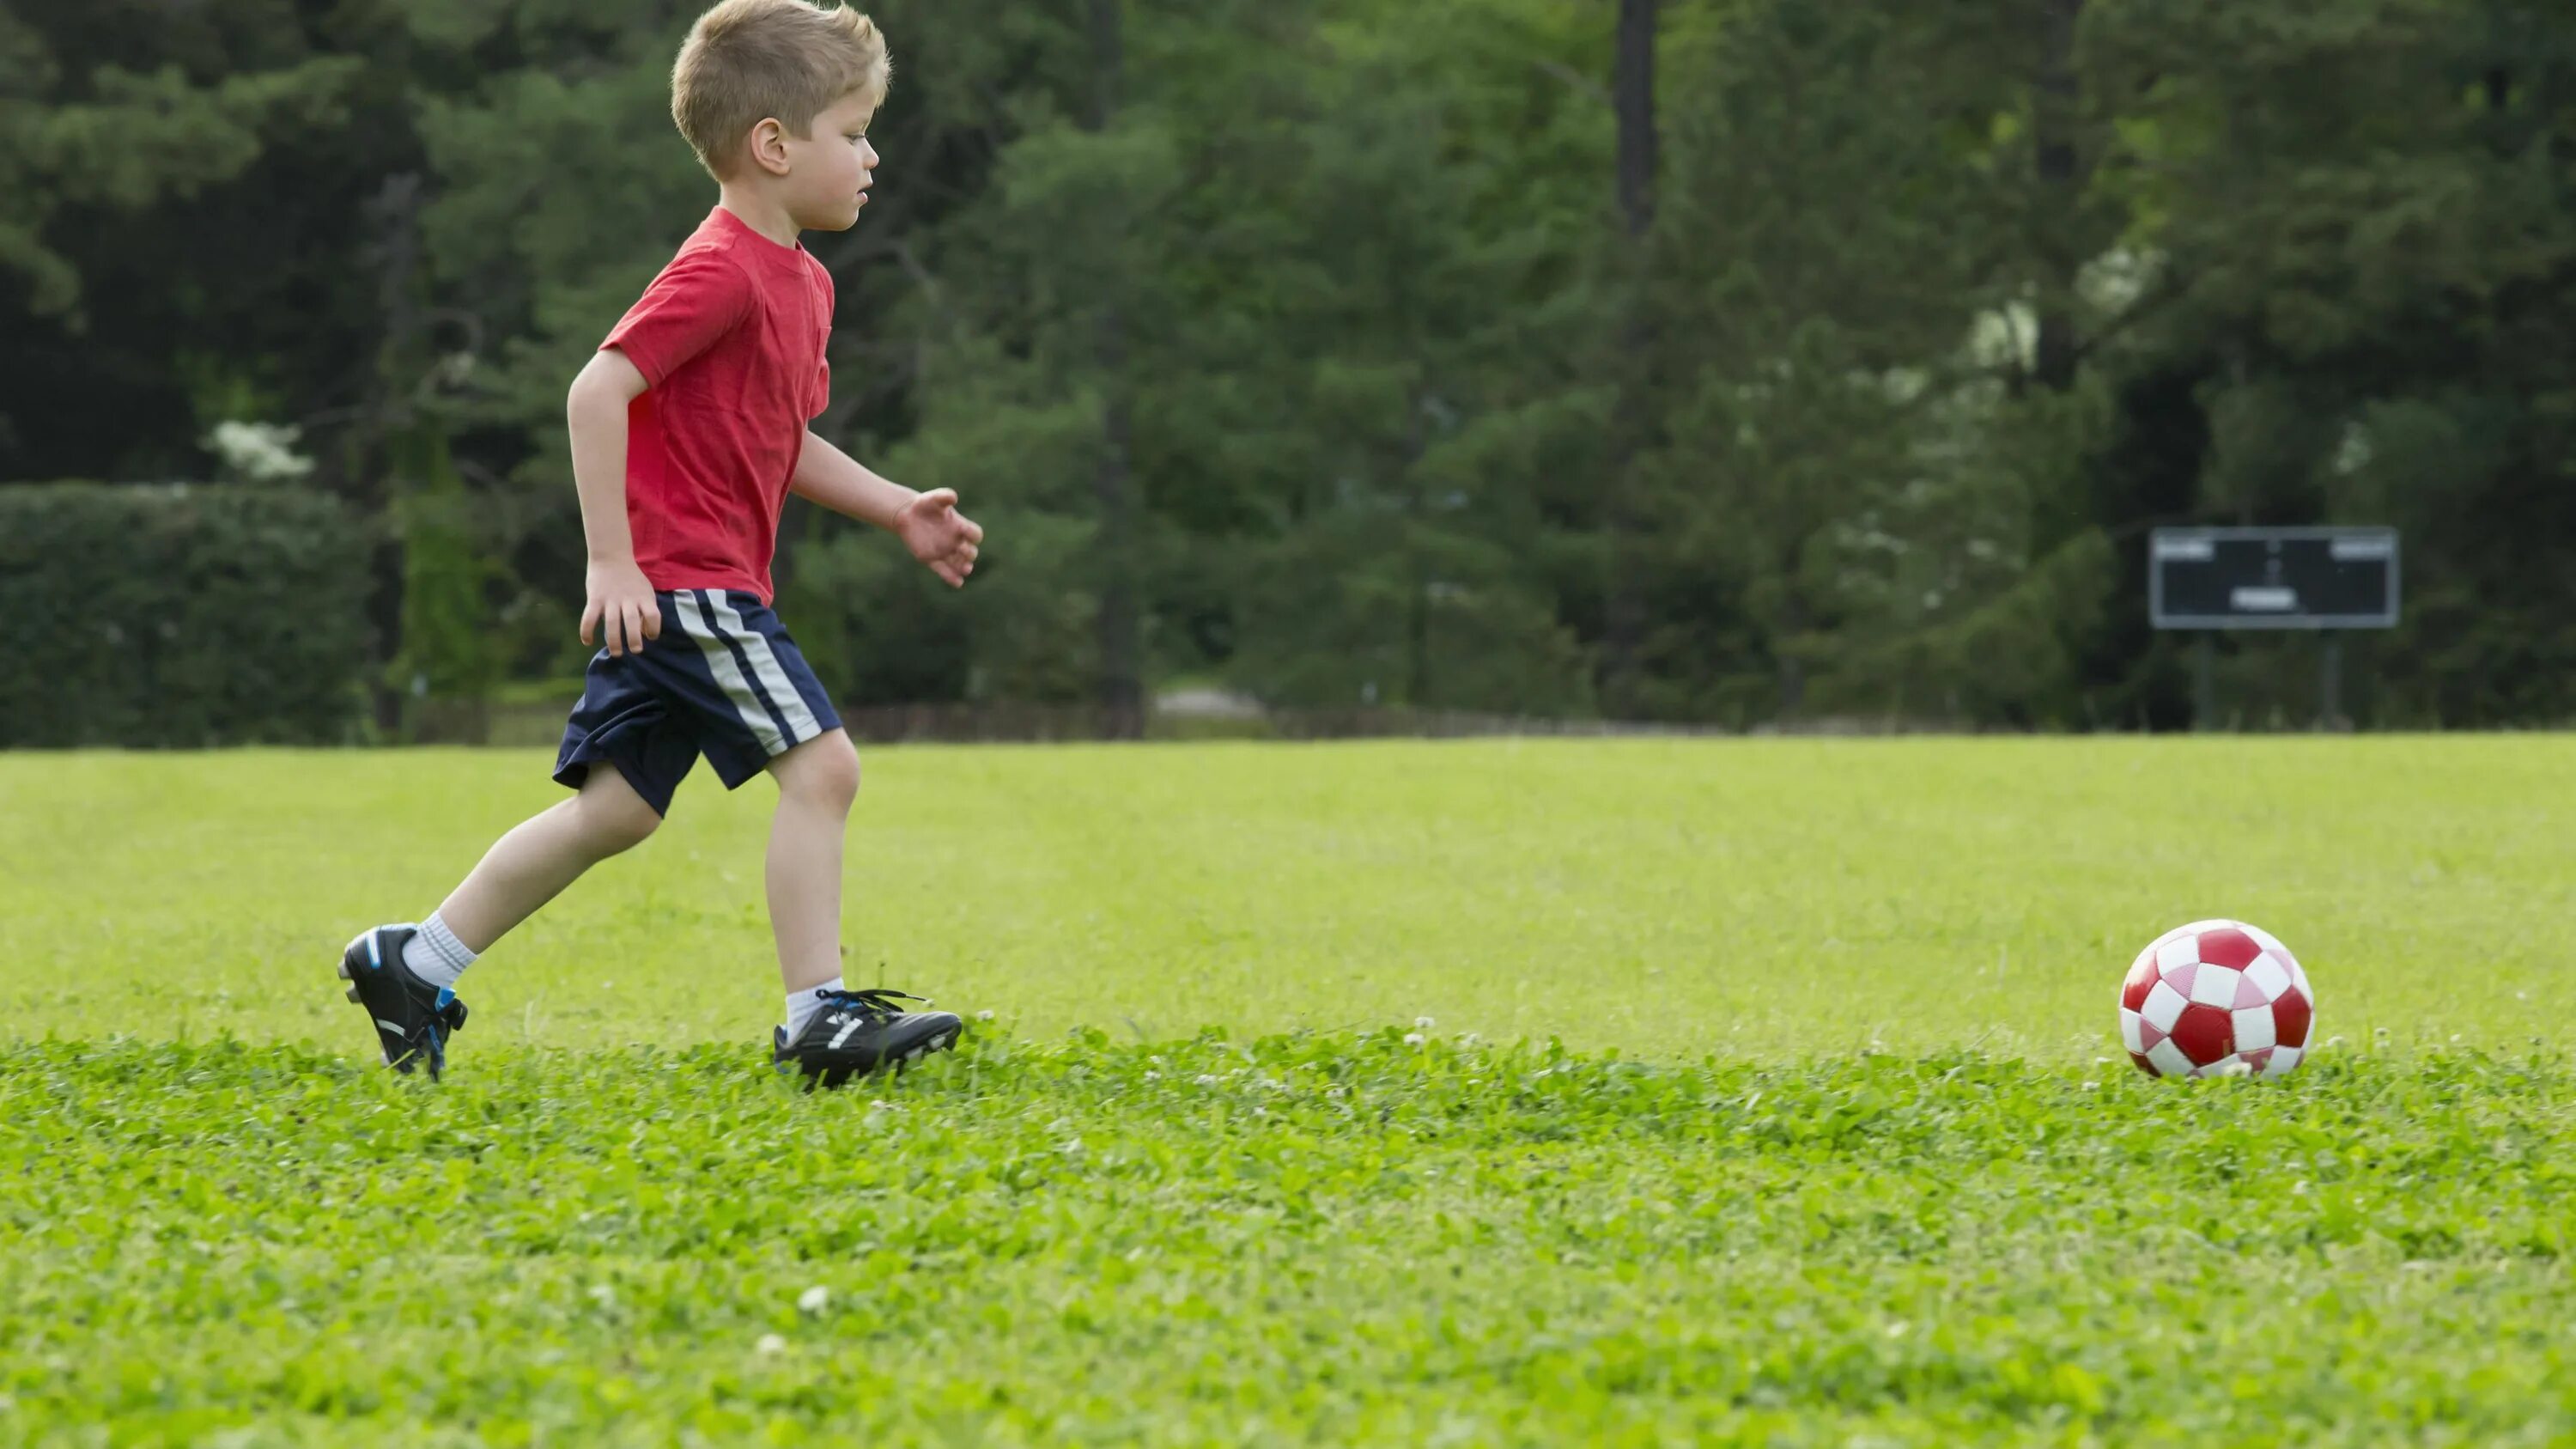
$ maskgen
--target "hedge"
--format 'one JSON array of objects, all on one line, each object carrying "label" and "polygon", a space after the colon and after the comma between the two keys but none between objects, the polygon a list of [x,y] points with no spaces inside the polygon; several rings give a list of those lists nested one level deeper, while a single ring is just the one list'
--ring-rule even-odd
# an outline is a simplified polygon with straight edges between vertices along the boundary
[{"label": "hedge", "polygon": [[334,498],[310,492],[254,487],[59,483],[0,488],[0,746],[197,746],[345,741],[358,730],[370,634],[366,618],[368,539],[358,520]]}]

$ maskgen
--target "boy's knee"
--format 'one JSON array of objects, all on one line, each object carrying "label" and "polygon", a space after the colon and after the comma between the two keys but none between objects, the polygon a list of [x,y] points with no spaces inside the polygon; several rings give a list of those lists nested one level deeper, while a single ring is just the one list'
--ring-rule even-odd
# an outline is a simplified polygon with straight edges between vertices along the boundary
[{"label": "boy's knee", "polygon": [[586,837],[603,856],[617,854],[642,843],[659,827],[662,817],[630,788],[585,789],[574,801]]},{"label": "boy's knee", "polygon": [[784,767],[777,771],[783,791],[813,805],[846,812],[853,804],[860,785],[860,764],[857,752],[845,733],[836,730],[801,746],[780,761]]}]

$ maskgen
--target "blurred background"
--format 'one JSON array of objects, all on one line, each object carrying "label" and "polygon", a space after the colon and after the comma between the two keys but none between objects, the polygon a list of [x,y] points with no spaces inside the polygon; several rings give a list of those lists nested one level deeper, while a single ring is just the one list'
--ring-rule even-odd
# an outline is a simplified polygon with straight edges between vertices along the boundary
[{"label": "blurred background", "polygon": [[[840,290],[827,434],[905,484],[955,487],[992,535],[975,585],[952,596],[882,538],[793,502],[781,540],[779,609],[864,735],[1439,731],[1499,720],[1755,728],[2172,729],[2193,721],[2191,642],[2147,626],[2146,531],[2168,524],[2385,523],[2406,539],[2405,622],[2352,640],[2344,707],[2368,727],[2555,725],[2576,710],[2576,21],[2564,5],[2486,0],[878,0],[897,61],[875,198],[855,231],[807,237]],[[714,199],[667,115],[667,69],[696,0],[0,0],[0,611],[0,743],[186,745],[245,741],[552,740],[579,682],[582,542],[561,421],[569,378]],[[2314,639],[2230,635],[2217,655],[2230,723],[2301,727],[2316,713]]]}]

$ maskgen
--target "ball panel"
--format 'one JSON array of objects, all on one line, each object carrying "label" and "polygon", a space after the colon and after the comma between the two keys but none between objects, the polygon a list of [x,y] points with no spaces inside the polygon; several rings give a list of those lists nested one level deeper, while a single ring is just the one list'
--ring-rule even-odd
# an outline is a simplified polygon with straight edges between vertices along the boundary
[{"label": "ball panel", "polygon": [[2273,1003],[2277,1040],[2283,1046],[2303,1049],[2307,1042],[2313,1018],[2313,1006],[2304,992],[2294,990]]},{"label": "ball panel", "polygon": [[2168,1034],[2188,1004],[2188,1000],[2169,983],[2159,979],[2139,1010],[2146,1023]]},{"label": "ball panel", "polygon": [[2130,1052],[2130,1059],[2137,1068],[2151,1077],[2162,1076],[2154,1063],[2146,1054],[2139,1052]]},{"label": "ball panel", "polygon": [[2188,999],[2203,968],[2197,961],[2160,968],[2160,980]]},{"label": "ball panel", "polygon": [[2228,1012],[2211,1006],[2194,1004],[2186,1007],[2170,1032],[2171,1039],[2196,1066],[2212,1064],[2231,1054],[2233,1039],[2232,1018]]},{"label": "ball panel", "polygon": [[2186,993],[2194,1003],[2230,1009],[2235,1005],[2242,976],[2240,972],[2229,967],[2203,962],[2198,968]]},{"label": "ball panel", "polygon": [[2291,977],[2279,960],[2267,950],[2266,954],[2256,960],[2245,972],[2246,981],[2259,989],[2265,1001],[2277,1000],[2292,984]]},{"label": "ball panel", "polygon": [[2196,937],[2199,960],[2204,963],[2240,970],[2250,965],[2262,952],[2262,948],[2244,929],[2232,926],[2203,932]]},{"label": "ball panel", "polygon": [[2303,1058],[2303,1049],[2292,1046],[2282,1046],[2274,1049],[2269,1055],[2265,1070],[2267,1076],[2281,1076],[2296,1068]]},{"label": "ball panel", "polygon": [[2124,1047],[2133,1055],[2141,1053],[2146,1049],[2142,1034],[2144,1022],[2137,1012],[2124,1007],[2120,1013],[2120,1029]]},{"label": "ball panel", "polygon": [[2137,958],[2124,981],[2121,996],[2122,1007],[2133,1011],[2142,1006],[2147,994],[2157,979],[2155,951],[2151,947]]},{"label": "ball panel", "polygon": [[2146,1054],[2157,1076],[2189,1076],[2196,1064],[2171,1040],[2167,1039],[2154,1044]]},{"label": "ball panel", "polygon": [[2267,1003],[2248,1009],[2241,1009],[2231,1013],[2234,1049],[2240,1054],[2267,1051],[2276,1045],[2276,1017],[2272,1004]]},{"label": "ball panel", "polygon": [[2170,976],[2181,969],[2198,965],[2197,937],[2189,935],[2172,935],[2159,942],[2155,949],[2158,968],[2163,975]]}]

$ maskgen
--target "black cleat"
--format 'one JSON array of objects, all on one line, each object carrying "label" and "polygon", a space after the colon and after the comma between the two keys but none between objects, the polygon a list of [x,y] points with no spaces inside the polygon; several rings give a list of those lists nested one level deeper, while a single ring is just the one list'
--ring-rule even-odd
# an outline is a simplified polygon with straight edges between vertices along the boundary
[{"label": "black cleat", "polygon": [[838,1088],[853,1076],[865,1076],[891,1065],[896,1071],[930,1053],[952,1049],[963,1032],[960,1017],[948,1012],[903,1012],[893,1004],[896,1000],[929,1002],[901,992],[875,989],[819,991],[825,1003],[792,1042],[783,1027],[775,1029],[773,1059],[779,1071],[798,1070],[811,1087]]},{"label": "black cleat", "polygon": [[348,944],[338,967],[338,976],[350,983],[346,998],[366,1009],[379,1036],[384,1062],[398,1072],[410,1073],[417,1064],[425,1064],[433,1082],[443,1073],[445,1040],[463,1027],[468,1009],[451,991],[422,981],[403,964],[403,947],[417,932],[413,925],[388,925],[366,932]]}]

